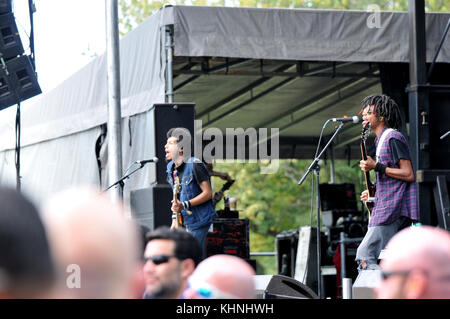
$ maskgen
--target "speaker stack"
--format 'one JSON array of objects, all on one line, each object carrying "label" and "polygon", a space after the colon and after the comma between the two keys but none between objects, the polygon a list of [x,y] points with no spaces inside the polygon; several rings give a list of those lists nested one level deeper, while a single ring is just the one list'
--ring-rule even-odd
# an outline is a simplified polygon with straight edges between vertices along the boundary
[{"label": "speaker stack", "polygon": [[0,3],[0,110],[1,110],[41,93],[41,90],[38,84],[31,58],[27,55],[23,55],[24,51],[12,10],[11,1],[3,0]]}]

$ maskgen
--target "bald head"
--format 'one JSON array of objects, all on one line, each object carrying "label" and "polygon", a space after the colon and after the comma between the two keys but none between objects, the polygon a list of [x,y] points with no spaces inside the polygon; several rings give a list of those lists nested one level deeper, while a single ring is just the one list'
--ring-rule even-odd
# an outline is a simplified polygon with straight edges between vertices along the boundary
[{"label": "bald head", "polygon": [[139,255],[137,230],[130,220],[126,218],[124,208],[121,203],[113,203],[107,195],[101,194],[98,190],[89,188],[78,188],[65,191],[57,194],[47,202],[43,209],[45,222],[49,230],[49,234],[55,257],[59,264],[59,272],[63,277],[60,283],[64,286],[68,277],[77,266],[80,271],[81,287],[67,290],[69,297],[94,298],[125,298]]},{"label": "bald head", "polygon": [[254,290],[254,281],[253,277],[255,273],[252,267],[244,260],[238,257],[227,255],[214,255],[206,259],[199,264],[191,277],[192,283],[199,283],[199,287],[203,283],[205,283],[219,290],[219,291],[234,297],[244,299],[251,299],[255,297]]},{"label": "bald head", "polygon": [[[410,227],[401,231],[390,240],[386,248],[386,257],[382,260],[381,265],[383,271],[404,271],[409,273],[402,276],[398,275],[396,279],[391,279],[403,283],[404,290],[399,292],[403,298],[450,298],[450,233],[441,229],[428,226],[421,226],[419,227]],[[377,292],[379,297],[388,296],[384,294],[388,283],[389,278],[382,282]]]}]

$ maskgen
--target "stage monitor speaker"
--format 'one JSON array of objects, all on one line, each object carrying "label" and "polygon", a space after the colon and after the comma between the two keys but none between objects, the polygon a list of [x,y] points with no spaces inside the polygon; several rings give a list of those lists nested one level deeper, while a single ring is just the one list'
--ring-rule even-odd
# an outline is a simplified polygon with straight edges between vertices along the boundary
[{"label": "stage monitor speaker", "polygon": [[[180,127],[186,128],[191,133],[192,143],[193,145],[194,137],[194,115],[195,117],[194,103],[183,103],[168,103],[154,104],[150,112],[152,113],[154,126],[154,146],[155,148],[154,153],[157,158],[158,156],[159,161],[156,165],[156,182],[159,184],[167,184],[167,177],[166,168],[167,164],[165,160],[165,152],[164,147],[167,141],[167,133],[171,128]],[[194,150],[192,146],[192,156],[194,152]]]},{"label": "stage monitor speaker", "polygon": [[32,97],[41,93],[41,90],[37,81],[29,56],[25,55],[6,61],[5,68],[0,67],[0,110]]},{"label": "stage monitor speaker", "polygon": [[145,226],[151,231],[161,226],[171,226],[171,212],[172,188],[167,184],[164,185],[154,185],[148,188],[134,190],[130,192],[130,203],[132,210],[132,218],[138,223]]},{"label": "stage monitor speaker", "polygon": [[14,58],[23,54],[24,50],[22,44],[15,21],[14,15],[11,13],[8,13],[0,15],[0,55],[4,60],[8,60]]},{"label": "stage monitor speaker", "polygon": [[274,275],[269,282],[267,287],[264,292],[263,299],[319,299],[315,292],[307,286],[296,280],[290,277],[279,275]]}]

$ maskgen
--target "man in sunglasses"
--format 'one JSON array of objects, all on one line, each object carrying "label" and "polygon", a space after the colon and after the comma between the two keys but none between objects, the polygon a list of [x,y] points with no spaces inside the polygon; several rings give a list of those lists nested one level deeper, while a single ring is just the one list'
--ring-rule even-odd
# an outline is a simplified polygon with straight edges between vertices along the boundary
[{"label": "man in sunglasses", "polygon": [[201,259],[201,249],[196,239],[189,233],[182,228],[170,230],[168,227],[163,226],[148,234],[147,238],[148,240],[144,254],[145,265],[143,269],[146,287],[145,290],[144,298],[149,299],[176,299],[180,298],[183,292],[187,287],[187,279],[192,273]]},{"label": "man in sunglasses", "polygon": [[444,230],[428,226],[419,226],[406,228],[394,236],[388,244],[386,250],[386,255],[382,260],[380,264],[381,268],[381,279],[376,289],[377,298],[382,299],[392,299],[396,298],[407,299],[450,299],[450,233]]}]

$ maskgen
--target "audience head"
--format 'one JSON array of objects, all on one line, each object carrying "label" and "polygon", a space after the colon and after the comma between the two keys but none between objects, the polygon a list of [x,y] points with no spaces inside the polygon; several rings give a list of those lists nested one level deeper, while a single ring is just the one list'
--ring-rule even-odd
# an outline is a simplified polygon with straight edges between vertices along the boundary
[{"label": "audience head", "polygon": [[444,230],[428,226],[421,226],[417,227],[409,227],[396,234],[388,243],[386,250],[386,255],[380,264],[382,272],[382,278],[376,290],[377,298],[384,299],[392,299],[396,298],[407,299],[433,299],[450,298],[450,233]]},{"label": "audience head", "polygon": [[60,298],[121,298],[138,297],[142,292],[135,291],[138,287],[137,271],[141,265],[138,264],[140,250],[139,239],[136,225],[126,216],[126,212],[121,203],[113,202],[109,196],[96,189],[88,188],[74,188],[54,195],[44,206],[44,215],[55,257],[58,262],[58,269],[60,276],[59,286],[61,293]]},{"label": "audience head", "polygon": [[145,249],[144,258],[146,262],[144,266],[144,274],[146,285],[146,291],[145,296],[148,298],[154,298],[175,299],[180,297],[187,286],[187,279],[193,272],[195,268],[200,261],[202,252],[197,240],[189,233],[183,229],[175,229],[171,230],[167,227],[163,226],[148,234],[147,238],[148,242]]},{"label": "audience head", "polygon": [[51,292],[55,277],[54,266],[51,256],[50,247],[44,227],[39,215],[36,207],[23,195],[15,190],[0,186],[0,297],[7,298],[47,298]]},{"label": "audience head", "polygon": [[185,293],[185,297],[191,299],[207,298],[212,299],[250,299],[255,298],[254,281],[254,277],[255,273],[253,268],[244,260],[238,257],[230,255],[214,255],[207,258],[200,263],[188,281],[190,286]]}]

